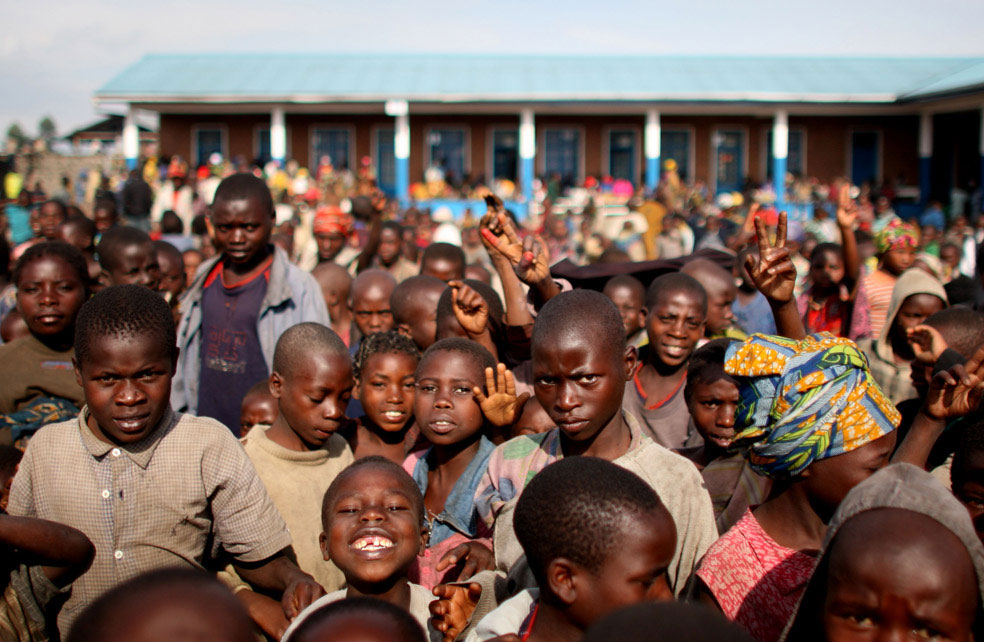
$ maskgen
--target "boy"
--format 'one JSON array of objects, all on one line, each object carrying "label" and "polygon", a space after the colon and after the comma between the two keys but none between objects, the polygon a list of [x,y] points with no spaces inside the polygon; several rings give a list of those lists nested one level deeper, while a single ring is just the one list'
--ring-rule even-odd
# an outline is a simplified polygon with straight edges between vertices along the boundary
[{"label": "boy", "polygon": [[178,310],[179,297],[186,287],[186,276],[181,252],[169,242],[163,241],[153,241],[160,272],[159,290],[164,293],[164,298],[171,306],[175,314],[176,320],[180,318]]},{"label": "boy", "polygon": [[919,240],[919,228],[896,217],[892,217],[883,228],[877,232],[875,238],[876,254],[878,261],[878,268],[864,276],[864,286],[870,309],[871,336],[878,337],[887,321],[888,312],[893,290],[899,276],[913,265]]},{"label": "boy", "polygon": [[407,612],[387,602],[370,598],[348,598],[320,608],[307,617],[302,625],[295,629],[287,642],[318,642],[328,639],[338,642],[426,642],[426,637],[419,623]]},{"label": "boy", "polygon": [[66,642],[142,642],[208,640],[212,642],[255,642],[256,638],[247,616],[242,607],[224,586],[206,574],[188,569],[173,568],[149,572],[115,587],[99,598],[81,615]]},{"label": "boy", "polygon": [[420,274],[433,276],[447,283],[452,280],[463,280],[466,262],[463,252],[460,247],[446,243],[433,243],[425,248],[421,261]]},{"label": "boy", "polygon": [[319,264],[310,272],[320,286],[327,306],[332,328],[348,347],[350,343],[351,328],[353,320],[352,310],[347,306],[353,279],[343,267],[330,261]]},{"label": "boy", "polygon": [[649,600],[673,600],[667,575],[677,539],[675,522],[655,491],[640,478],[622,467],[593,457],[577,457],[550,464],[532,479],[516,506],[515,529],[538,587],[522,592],[482,619],[467,640],[486,640],[496,635],[511,634],[540,642],[576,640],[597,620],[621,607]]},{"label": "boy", "polygon": [[557,428],[544,433],[517,437],[496,448],[490,459],[487,475],[476,491],[475,502],[480,515],[495,531],[496,565],[501,569],[509,568],[521,555],[509,528],[516,499],[533,476],[552,462],[567,456],[587,455],[609,460],[640,475],[661,497],[678,527],[676,552],[670,565],[669,583],[679,593],[698,559],[717,537],[710,501],[695,467],[689,461],[656,444],[643,433],[638,421],[622,409],[622,392],[636,365],[635,352],[626,346],[620,314],[603,294],[585,289],[558,294],[543,306],[534,326],[532,348],[535,396]]},{"label": "boy", "polygon": [[735,316],[732,307],[737,296],[737,288],[731,275],[717,264],[707,259],[693,259],[685,264],[681,271],[697,280],[704,289],[707,297],[707,310],[705,326],[705,338],[710,339],[725,337],[742,340],[748,338],[746,334],[734,327]]},{"label": "boy", "polygon": [[955,452],[950,470],[950,482],[953,493],[969,512],[979,539],[984,543],[984,423],[978,421],[964,428],[961,433],[959,446]]},{"label": "boy", "polygon": [[246,435],[255,425],[260,424],[268,426],[273,424],[277,417],[279,411],[277,401],[270,392],[268,380],[262,380],[253,386],[244,397],[241,408],[241,434]]},{"label": "boy", "polygon": [[208,224],[220,255],[202,265],[181,301],[181,320],[178,330],[179,359],[171,401],[175,409],[218,419],[238,436],[241,399],[254,383],[269,376],[276,340],[288,327],[307,321],[329,325],[327,309],[317,282],[290,262],[286,254],[269,243],[274,215],[273,201],[265,182],[251,174],[240,173],[227,177],[218,187],[209,212]]},{"label": "boy", "polygon": [[638,279],[630,275],[616,275],[607,281],[603,290],[603,294],[611,299],[619,310],[622,318],[628,344],[640,349],[648,343],[648,338],[645,331],[645,326],[647,310],[645,306],[645,287]]},{"label": "boy", "polygon": [[447,287],[446,283],[435,277],[426,275],[419,275],[410,278],[397,285],[391,296],[390,303],[396,330],[410,337],[422,352],[436,341],[437,321],[437,308],[441,295]]},{"label": "boy", "polygon": [[354,340],[350,341],[350,353],[354,355],[362,338],[370,334],[392,330],[394,322],[390,302],[391,296],[396,286],[396,281],[387,271],[379,269],[370,269],[359,274],[353,281],[348,303],[359,332],[358,341]]},{"label": "boy", "polygon": [[625,411],[637,420],[646,434],[659,444],[672,450],[682,449],[690,437],[688,428],[690,419],[683,393],[688,360],[704,332],[707,309],[707,296],[701,284],[690,275],[679,273],[669,273],[656,278],[647,291],[647,322],[648,347],[640,353],[641,366],[630,374],[630,380],[625,386],[623,404]]},{"label": "boy", "polygon": [[95,251],[94,241],[96,234],[96,229],[94,223],[83,215],[76,215],[68,218],[61,228],[61,239],[80,250],[85,257],[89,268],[89,277],[94,283],[98,280],[101,270],[100,266],[94,255]]},{"label": "boy", "polygon": [[204,260],[202,253],[198,250],[192,249],[182,252],[182,259],[185,267],[186,281],[186,286],[189,286],[193,282],[198,268]]},{"label": "boy", "polygon": [[97,256],[102,269],[99,280],[103,286],[133,284],[140,285],[154,290],[158,289],[161,277],[157,255],[153,242],[146,232],[132,227],[115,227],[103,233],[97,248]]},{"label": "boy", "polygon": [[324,591],[283,555],[291,537],[242,448],[231,435],[212,420],[175,413],[167,403],[177,357],[172,312],[160,296],[146,288],[132,285],[108,287],[84,304],[76,323],[74,367],[87,404],[76,419],[43,427],[30,442],[11,489],[10,514],[54,520],[81,530],[95,544],[96,554],[92,568],[77,580],[57,622],[64,634],[83,609],[106,590],[145,571],[172,565],[201,568],[219,546],[230,556],[237,571],[248,583],[284,593],[283,607],[289,618]]},{"label": "boy", "polygon": [[[388,271],[398,283],[419,273],[417,265],[403,256],[402,226],[398,222],[390,221],[380,223],[374,219],[373,226],[378,226],[378,230],[372,229],[365,248],[359,258],[357,268],[359,273],[370,266]],[[378,217],[379,213],[374,210],[374,216]]]},{"label": "boy", "polygon": [[345,576],[348,587],[327,595],[313,603],[292,622],[284,637],[289,640],[293,631],[322,606],[350,597],[372,597],[390,603],[407,611],[424,627],[428,627],[429,612],[428,605],[435,599],[425,588],[408,582],[407,575],[410,567],[423,547],[426,536],[423,497],[410,476],[397,464],[381,457],[373,456],[358,460],[337,476],[325,494],[322,509],[323,529],[319,541],[325,560],[333,560]]}]

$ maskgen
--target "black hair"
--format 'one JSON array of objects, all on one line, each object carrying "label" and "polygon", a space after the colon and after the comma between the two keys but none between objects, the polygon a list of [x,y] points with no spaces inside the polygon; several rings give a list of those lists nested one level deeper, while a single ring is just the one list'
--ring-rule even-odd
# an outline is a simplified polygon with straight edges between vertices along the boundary
[{"label": "black hair", "polygon": [[459,247],[448,243],[439,242],[430,244],[424,249],[421,260],[421,267],[429,261],[443,259],[448,261],[458,266],[457,273],[454,278],[459,279],[463,278],[466,261],[463,250]]},{"label": "black hair", "polygon": [[391,642],[426,642],[427,638],[421,626],[409,612],[394,605],[376,598],[362,597],[353,597],[329,603],[313,611],[290,634],[286,642],[316,642],[314,638],[308,640],[308,636],[323,624],[336,617],[355,617],[367,623],[387,621],[397,630],[398,636]]},{"label": "black hair", "polygon": [[250,173],[237,173],[224,178],[217,188],[211,206],[214,207],[215,203],[222,201],[228,201],[256,199],[262,210],[272,218],[274,214],[274,206],[270,190],[264,181]]},{"label": "black hair", "polygon": [[967,479],[970,472],[969,461],[972,455],[984,452],[984,420],[979,420],[964,426],[960,434],[959,444],[954,453],[951,468],[951,486],[956,487],[958,483]]},{"label": "black hair", "polygon": [[398,284],[391,295],[390,306],[395,323],[410,323],[409,314],[415,302],[418,290],[426,288],[432,288],[443,291],[448,285],[436,277],[429,275],[417,275],[406,279]]},{"label": "black hair", "polygon": [[144,231],[134,227],[124,226],[112,227],[103,233],[96,249],[96,254],[102,268],[109,271],[118,267],[118,257],[124,248],[152,243],[150,236]]},{"label": "black hair", "polygon": [[23,451],[16,447],[11,445],[0,445],[0,476],[9,477],[13,476],[23,456]]},{"label": "black hair", "polygon": [[819,260],[824,253],[830,253],[836,255],[843,263],[844,259],[843,249],[842,246],[836,243],[828,242],[824,242],[816,245],[810,255],[810,263],[812,268],[814,261]]},{"label": "black hair", "polygon": [[191,232],[193,236],[204,236],[208,235],[208,229],[206,221],[206,216],[202,214],[199,214],[192,219],[191,226]]},{"label": "black hair", "polygon": [[282,375],[288,375],[292,367],[296,367],[307,356],[319,353],[326,353],[332,356],[343,356],[350,360],[350,355],[343,341],[331,328],[316,322],[303,322],[290,327],[279,337],[275,346],[272,366],[272,370]]},{"label": "black hair", "polygon": [[118,217],[117,204],[114,198],[97,198],[93,207],[93,213],[97,210],[105,210],[111,212],[114,218]]},{"label": "black hair", "polygon": [[645,306],[646,289],[642,282],[637,278],[631,275],[625,274],[620,274],[610,278],[604,285],[603,292],[610,288],[623,287],[631,290],[633,294],[637,295]]},{"label": "black hair", "polygon": [[269,387],[269,380],[265,378],[254,384],[248,389],[243,398],[245,398],[255,394],[265,394],[272,397]]},{"label": "black hair", "polygon": [[93,220],[81,214],[77,214],[68,217],[62,227],[73,226],[77,226],[83,234],[87,234],[93,241],[98,231]]},{"label": "black hair", "polygon": [[177,214],[172,210],[168,210],[163,212],[160,223],[162,233],[167,234],[183,234],[184,228],[183,222]]},{"label": "black hair", "polygon": [[753,638],[740,626],[730,621],[719,611],[701,604],[684,602],[644,602],[617,610],[600,619],[589,628],[583,638],[583,642],[609,642],[614,639],[623,642],[649,642],[653,640],[686,640],[690,642],[753,642]]},{"label": "black hair", "polygon": [[48,199],[41,204],[38,209],[39,213],[42,208],[48,205],[56,205],[60,213],[63,218],[68,218],[68,211],[66,205],[62,201],[55,199]]},{"label": "black hair", "polygon": [[130,284],[112,286],[105,288],[92,297],[81,307],[76,321],[74,345],[76,360],[81,366],[89,359],[92,340],[97,336],[110,336],[122,338],[149,335],[155,344],[170,347],[172,360],[177,358],[176,335],[175,326],[171,308],[159,294],[143,286]]},{"label": "black hair", "polygon": [[866,243],[874,243],[874,235],[870,231],[858,229],[854,233],[856,243],[859,245]]},{"label": "black hair", "polygon": [[590,335],[591,340],[605,347],[613,360],[621,362],[626,350],[625,330],[620,313],[612,301],[602,293],[592,290],[578,289],[558,294],[550,299],[542,308],[535,321],[531,340],[533,351],[549,337],[558,333]]},{"label": "black hair", "polygon": [[696,299],[702,313],[706,318],[707,308],[707,294],[701,283],[688,274],[677,272],[672,272],[660,276],[653,280],[647,291],[646,304],[651,313],[662,296],[678,292],[683,292],[691,295]]},{"label": "black hair", "polygon": [[694,386],[710,384],[722,379],[729,379],[734,381],[733,377],[724,371],[724,362],[728,346],[737,340],[729,338],[721,338],[710,341],[692,354],[688,364],[684,394],[685,400],[689,403]]},{"label": "black hair", "polygon": [[413,358],[418,363],[421,357],[420,352],[412,339],[394,330],[370,334],[363,338],[356,353],[353,364],[353,374],[357,379],[361,376],[371,356],[377,354],[404,354]]},{"label": "black hair", "polygon": [[391,230],[395,232],[400,242],[402,243],[402,238],[403,226],[399,223],[395,221],[386,221],[381,224],[380,229],[381,231],[386,230]]},{"label": "black hair", "polygon": [[324,495],[322,505],[322,521],[324,530],[328,531],[328,522],[329,512],[336,499],[341,483],[352,474],[362,468],[369,467],[382,468],[394,473],[405,485],[407,489],[412,489],[410,497],[419,518],[419,524],[423,525],[425,512],[423,495],[413,478],[398,464],[384,457],[377,455],[372,455],[357,460],[340,472],[329,486]]},{"label": "black hair", "polygon": [[485,368],[496,369],[496,361],[492,354],[482,345],[474,341],[458,337],[450,337],[438,341],[428,347],[421,357],[417,368],[418,372],[423,363],[439,352],[454,352],[465,355],[473,360],[484,375]]},{"label": "black hair", "polygon": [[179,262],[183,267],[183,256],[181,251],[176,248],[173,244],[163,240],[152,241],[155,251],[159,254],[165,254],[170,256]]},{"label": "black hair", "polygon": [[961,354],[964,358],[969,359],[984,342],[984,314],[966,307],[958,306],[951,306],[933,314],[926,318],[923,323],[939,331],[945,340],[948,347]]},{"label": "black hair", "polygon": [[603,567],[622,540],[627,518],[656,515],[673,522],[655,490],[634,473],[611,462],[593,457],[579,456],[565,458],[549,465],[533,477],[520,496],[514,513],[514,529],[526,555],[530,568],[545,599],[552,599],[546,574],[550,561],[563,557],[593,573]]},{"label": "black hair", "polygon": [[943,249],[949,247],[954,249],[958,252],[960,257],[964,256],[963,255],[963,250],[961,246],[955,243],[951,242],[945,242],[939,247],[941,254]]},{"label": "black hair", "polygon": [[90,280],[86,258],[79,249],[63,241],[57,240],[55,241],[45,241],[32,245],[20,256],[13,270],[12,283],[16,285],[27,266],[43,258],[57,258],[67,263],[76,274],[88,292]]},{"label": "black hair", "polygon": [[5,235],[0,234],[0,278],[6,278],[10,276],[11,250],[10,244],[7,240]]},{"label": "black hair", "polygon": [[245,608],[221,582],[212,575],[202,571],[185,567],[153,570],[123,582],[101,595],[85,609],[72,626],[65,642],[98,642],[120,639],[121,614],[139,612],[139,607],[155,603],[166,596],[211,612],[224,613],[232,617],[242,631],[238,637],[242,639],[250,631],[250,620]]}]

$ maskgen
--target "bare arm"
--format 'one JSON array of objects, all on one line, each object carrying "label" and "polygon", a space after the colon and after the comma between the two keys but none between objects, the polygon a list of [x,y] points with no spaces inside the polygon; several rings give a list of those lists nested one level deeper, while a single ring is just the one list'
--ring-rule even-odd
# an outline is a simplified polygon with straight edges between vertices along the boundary
[{"label": "bare arm", "polygon": [[287,618],[293,618],[315,600],[325,594],[324,589],[309,575],[301,570],[281,552],[258,563],[250,563],[234,562],[235,569],[242,579],[252,586],[270,591],[283,593],[281,605]]},{"label": "bare arm", "polygon": [[861,264],[854,231],[854,227],[857,219],[857,207],[850,195],[850,185],[845,182],[841,188],[838,201],[837,222],[841,233],[846,275],[851,281],[852,293],[852,299],[856,292],[858,281],[860,277]]},{"label": "bare arm", "polygon": [[89,568],[95,553],[94,547],[90,541],[82,532],[62,524],[45,520],[0,514],[0,542],[15,549],[26,558],[25,563],[29,565],[41,565],[45,574],[56,586],[65,587],[81,575]]}]

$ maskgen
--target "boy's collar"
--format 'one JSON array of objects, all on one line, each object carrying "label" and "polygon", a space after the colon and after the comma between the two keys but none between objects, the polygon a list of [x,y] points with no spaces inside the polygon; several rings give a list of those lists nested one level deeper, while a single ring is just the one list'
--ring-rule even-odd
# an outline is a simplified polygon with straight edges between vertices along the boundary
[{"label": "boy's collar", "polygon": [[177,415],[173,411],[169,405],[157,426],[149,434],[139,441],[124,447],[111,444],[101,440],[92,432],[87,423],[89,414],[88,407],[84,406],[78,416],[77,420],[83,445],[93,457],[99,459],[112,452],[115,457],[124,454],[140,467],[146,469],[150,462],[158,444],[176,422]]}]

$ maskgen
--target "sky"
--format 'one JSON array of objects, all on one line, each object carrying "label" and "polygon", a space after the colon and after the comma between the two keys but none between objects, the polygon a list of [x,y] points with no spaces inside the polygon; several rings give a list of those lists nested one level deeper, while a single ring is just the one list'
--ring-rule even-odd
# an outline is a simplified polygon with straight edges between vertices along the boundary
[{"label": "sky", "polygon": [[984,23],[984,2],[977,0],[827,0],[806,2],[799,0],[461,0],[454,2],[430,0],[277,1],[225,0],[148,2],[144,0],[111,0],[70,3],[41,0],[18,2],[3,0],[6,30],[0,44],[0,132],[16,121],[31,135],[44,115],[52,115],[61,134],[99,118],[91,97],[97,89],[146,53],[210,52],[362,52],[594,54],[679,54],[984,56],[980,25]]}]

